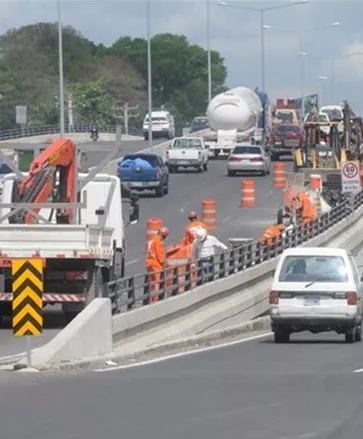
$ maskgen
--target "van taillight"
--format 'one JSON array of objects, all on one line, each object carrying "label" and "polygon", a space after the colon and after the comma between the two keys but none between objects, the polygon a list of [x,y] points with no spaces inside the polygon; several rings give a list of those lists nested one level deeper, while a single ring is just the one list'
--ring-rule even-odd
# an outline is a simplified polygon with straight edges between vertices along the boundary
[{"label": "van taillight", "polygon": [[276,291],[270,291],[269,298],[269,302],[271,305],[275,305],[279,304],[279,293]]},{"label": "van taillight", "polygon": [[346,295],[347,300],[347,304],[350,305],[357,305],[358,301],[358,296],[356,292],[348,292]]}]

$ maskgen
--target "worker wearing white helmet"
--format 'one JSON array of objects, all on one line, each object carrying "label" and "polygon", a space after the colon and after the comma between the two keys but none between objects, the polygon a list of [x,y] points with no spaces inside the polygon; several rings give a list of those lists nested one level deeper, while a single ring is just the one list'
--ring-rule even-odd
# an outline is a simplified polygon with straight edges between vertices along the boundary
[{"label": "worker wearing white helmet", "polygon": [[201,228],[195,231],[196,241],[194,245],[193,252],[193,260],[201,260],[202,262],[204,274],[208,275],[211,273],[213,266],[213,257],[216,253],[216,249],[223,251],[227,251],[228,247],[223,243],[213,236],[207,233],[204,229]]}]

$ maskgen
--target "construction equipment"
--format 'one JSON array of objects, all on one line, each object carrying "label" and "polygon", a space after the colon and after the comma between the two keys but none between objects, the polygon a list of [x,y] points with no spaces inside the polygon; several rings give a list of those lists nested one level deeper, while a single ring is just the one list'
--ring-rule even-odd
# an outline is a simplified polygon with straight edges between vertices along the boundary
[{"label": "construction equipment", "polygon": [[[19,169],[5,176],[0,211],[0,318],[11,315],[11,268],[13,259],[22,258],[26,259],[39,258],[43,261],[44,271],[43,305],[61,304],[67,320],[71,319],[96,297],[102,297],[103,283],[124,277],[125,251],[124,225],[122,210],[121,187],[119,177],[98,173],[104,164],[102,163],[88,174],[77,174],[77,147],[70,139],[56,140],[35,158],[31,164],[28,175],[22,175]],[[129,223],[135,223],[138,219],[138,207],[136,198],[132,196],[129,202],[134,209],[129,218]],[[117,150],[108,156],[117,155]]]},{"label": "construction equipment", "polygon": [[[363,137],[363,132],[362,119],[355,116],[347,102],[342,103],[343,113],[343,133],[339,132],[340,119],[328,122],[320,122],[318,109],[315,104],[311,104],[310,111],[304,124],[305,137],[304,144],[295,150],[294,157],[294,172],[304,171],[304,179],[306,185],[309,182],[311,174],[320,174],[325,185],[328,180],[334,181],[335,186],[340,178],[340,163],[349,160],[361,160],[362,155],[360,151],[360,147]],[[329,129],[322,130],[327,126]]]}]

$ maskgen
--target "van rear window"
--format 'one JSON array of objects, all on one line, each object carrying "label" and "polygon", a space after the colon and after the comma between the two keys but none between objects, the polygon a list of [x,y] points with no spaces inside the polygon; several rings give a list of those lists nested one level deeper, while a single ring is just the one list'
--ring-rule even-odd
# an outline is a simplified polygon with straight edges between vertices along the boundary
[{"label": "van rear window", "polygon": [[312,282],[343,283],[348,281],[348,277],[347,268],[343,257],[333,256],[307,255],[295,256],[291,255],[286,257],[282,265],[279,277],[279,282]]}]

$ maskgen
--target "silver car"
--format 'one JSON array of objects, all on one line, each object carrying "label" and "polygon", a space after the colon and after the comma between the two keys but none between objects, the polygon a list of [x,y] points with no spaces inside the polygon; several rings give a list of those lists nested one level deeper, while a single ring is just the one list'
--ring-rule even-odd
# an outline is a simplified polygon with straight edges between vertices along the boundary
[{"label": "silver car", "polygon": [[264,176],[270,174],[271,160],[270,156],[262,146],[249,144],[237,144],[232,151],[228,159],[227,170],[228,176],[233,176],[240,172],[253,172],[258,173]]}]

